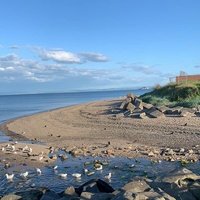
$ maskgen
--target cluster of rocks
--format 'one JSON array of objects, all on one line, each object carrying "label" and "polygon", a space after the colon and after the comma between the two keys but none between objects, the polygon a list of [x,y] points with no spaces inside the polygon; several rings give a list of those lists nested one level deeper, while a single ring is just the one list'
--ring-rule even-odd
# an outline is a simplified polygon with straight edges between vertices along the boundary
[{"label": "cluster of rocks", "polygon": [[174,115],[182,117],[184,117],[189,116],[187,117],[194,116],[200,116],[200,112],[198,109],[194,108],[190,109],[191,108],[184,108],[179,106],[171,108],[170,108],[166,106],[156,106],[144,102],[136,96],[132,94],[128,94],[126,98],[121,104],[119,107],[114,110],[112,110],[112,113],[115,113],[115,117],[127,117],[140,118],[142,119],[150,117],[151,118],[155,118],[162,117],[166,115]]},{"label": "cluster of rocks", "polygon": [[166,176],[157,177],[155,180],[153,180],[143,177],[135,177],[132,181],[128,183],[118,190],[114,190],[108,183],[100,179],[93,179],[89,181],[77,188],[71,186],[67,188],[61,193],[57,193],[48,189],[42,188],[38,189],[34,189],[16,193],[4,195],[1,200],[61,200],[144,200],[200,200],[200,177],[191,171],[185,168],[173,171]]}]

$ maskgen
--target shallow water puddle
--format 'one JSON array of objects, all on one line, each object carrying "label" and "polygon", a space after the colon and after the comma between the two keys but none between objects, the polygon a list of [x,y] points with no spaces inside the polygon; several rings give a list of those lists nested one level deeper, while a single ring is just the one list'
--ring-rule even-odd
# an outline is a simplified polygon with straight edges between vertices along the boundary
[{"label": "shallow water puddle", "polygon": [[[139,159],[131,159],[122,157],[108,158],[103,158],[83,157],[75,158],[68,155],[68,159],[63,161],[59,159],[55,162],[54,166],[41,168],[42,174],[38,175],[35,168],[27,168],[27,166],[22,166],[21,170],[7,169],[7,170],[0,166],[0,195],[11,192],[15,191],[25,190],[31,187],[34,188],[45,187],[55,191],[56,192],[61,192],[69,186],[74,185],[72,186],[77,187],[89,180],[95,178],[99,178],[107,181],[114,189],[119,188],[136,176],[144,176],[153,179],[163,174],[166,174],[175,169],[181,167],[180,163],[176,162],[169,162],[163,161],[160,163],[155,163],[149,160],[141,158]],[[186,167],[197,173],[200,166],[199,161],[198,163],[188,164]],[[98,171],[94,169],[94,160],[99,160],[103,165],[103,169]],[[6,180],[5,174],[9,172],[9,173],[13,172],[15,175],[12,183]],[[27,178],[20,177],[20,173],[24,172],[29,170],[29,174]],[[81,178],[77,179],[72,176],[73,173],[80,173],[82,174]],[[94,174],[89,176],[84,173],[84,168],[88,170],[88,172],[94,172]],[[111,172],[112,176],[110,180],[105,179],[109,172]],[[59,176],[62,173],[67,173],[66,179]],[[57,165],[59,167],[55,170],[52,168]]]}]

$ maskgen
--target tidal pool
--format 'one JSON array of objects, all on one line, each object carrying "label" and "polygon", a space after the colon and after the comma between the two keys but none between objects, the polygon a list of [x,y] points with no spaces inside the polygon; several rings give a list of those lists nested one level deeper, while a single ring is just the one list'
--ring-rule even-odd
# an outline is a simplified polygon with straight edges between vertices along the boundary
[{"label": "tidal pool", "polygon": [[[143,158],[133,159],[122,157],[105,158],[97,157],[73,157],[68,154],[67,153],[68,159],[62,161],[61,159],[57,159],[53,166],[41,168],[42,174],[38,176],[35,168],[31,168],[27,166],[13,167],[8,169],[4,169],[4,166],[0,165],[0,195],[6,194],[12,192],[23,191],[29,188],[39,188],[43,187],[48,188],[57,192],[61,192],[69,186],[77,187],[81,185],[87,181],[94,178],[99,178],[106,181],[115,189],[119,188],[121,187],[132,179],[137,176],[142,176],[154,179],[159,176],[170,173],[172,170],[183,167],[179,162],[170,162],[164,161],[157,163],[151,161]],[[200,162],[188,164],[184,166],[198,174],[199,172]],[[95,160],[98,160],[104,164],[102,170],[98,171],[95,170],[93,164]],[[12,183],[6,180],[5,173],[14,173],[15,175]],[[22,179],[19,174],[26,171],[30,172],[27,178]],[[83,172],[84,167],[90,171],[95,172],[93,175],[89,176]],[[73,173],[81,173],[82,175],[80,179],[77,179],[72,176]],[[59,177],[59,173],[68,173],[66,180]],[[104,177],[110,172],[113,174],[110,180],[106,180]],[[57,170],[52,169],[56,165],[58,166]]]}]

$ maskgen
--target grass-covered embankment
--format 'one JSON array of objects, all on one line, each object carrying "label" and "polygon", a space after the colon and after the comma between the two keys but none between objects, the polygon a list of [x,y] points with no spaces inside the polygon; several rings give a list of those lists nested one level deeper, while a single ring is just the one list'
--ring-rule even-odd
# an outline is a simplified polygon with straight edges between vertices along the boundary
[{"label": "grass-covered embankment", "polygon": [[194,83],[171,84],[165,85],[167,86],[159,87],[155,88],[152,92],[147,93],[141,96],[141,98],[144,102],[153,104],[154,105],[164,105],[172,107],[174,106],[193,107],[197,107],[200,103],[200,82],[192,82]]}]

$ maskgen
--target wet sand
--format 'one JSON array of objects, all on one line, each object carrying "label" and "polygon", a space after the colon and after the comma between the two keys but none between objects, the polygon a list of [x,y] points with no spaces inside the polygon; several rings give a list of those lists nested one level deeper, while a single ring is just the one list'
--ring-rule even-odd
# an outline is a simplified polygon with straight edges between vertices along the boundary
[{"label": "wet sand", "polygon": [[143,157],[147,156],[159,159],[163,159],[161,153],[165,148],[171,148],[175,151],[179,151],[180,148],[187,150],[193,149],[195,159],[199,159],[200,129],[200,117],[193,116],[191,117],[182,117],[170,116],[159,118],[136,119],[134,118],[116,118],[114,114],[110,111],[118,108],[122,100],[112,100],[108,101],[94,102],[59,109],[30,116],[16,119],[4,125],[4,131],[7,130],[7,133],[12,133],[19,134],[17,136],[31,140],[35,142],[39,141],[44,143],[48,146],[53,146],[56,148],[64,148],[70,151],[77,151],[74,153],[80,154],[80,150],[83,155],[100,155],[138,157]]}]

